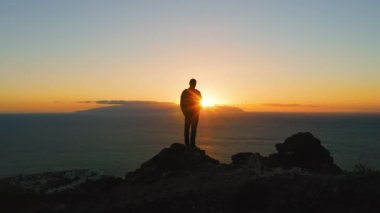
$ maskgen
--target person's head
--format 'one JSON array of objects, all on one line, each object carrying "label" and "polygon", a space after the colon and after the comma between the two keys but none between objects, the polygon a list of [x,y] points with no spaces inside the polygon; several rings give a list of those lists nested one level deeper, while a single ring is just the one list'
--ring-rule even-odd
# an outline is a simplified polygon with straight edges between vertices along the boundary
[{"label": "person's head", "polygon": [[191,79],[189,83],[190,87],[191,88],[195,88],[197,83],[196,79]]}]

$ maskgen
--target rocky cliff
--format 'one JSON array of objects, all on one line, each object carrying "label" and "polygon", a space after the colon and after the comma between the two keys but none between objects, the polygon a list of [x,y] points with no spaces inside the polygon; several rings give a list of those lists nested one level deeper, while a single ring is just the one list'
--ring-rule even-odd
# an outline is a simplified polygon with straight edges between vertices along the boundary
[{"label": "rocky cliff", "polygon": [[165,149],[144,163],[135,171],[127,173],[124,179],[98,175],[87,171],[48,173],[31,176],[19,176],[0,180],[0,202],[2,212],[185,212],[380,212],[380,206],[378,199],[380,195],[380,176],[378,172],[363,167],[355,172],[343,172],[335,163],[328,150],[323,147],[320,140],[316,138],[310,133],[298,133],[288,138],[282,143],[276,145],[277,153],[267,156],[262,156],[258,153],[244,152],[233,155],[231,164],[224,164],[208,156],[205,151],[197,148],[192,148],[176,143]]}]

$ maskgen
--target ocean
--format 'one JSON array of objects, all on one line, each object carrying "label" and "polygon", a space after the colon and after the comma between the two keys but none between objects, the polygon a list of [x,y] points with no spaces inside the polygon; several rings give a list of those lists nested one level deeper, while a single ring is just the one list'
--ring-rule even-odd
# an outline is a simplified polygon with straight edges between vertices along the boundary
[{"label": "ocean", "polygon": [[[0,177],[40,172],[83,168],[97,171],[110,175],[123,176],[128,172],[138,168],[141,164],[155,155],[162,149],[169,146],[173,143],[183,143],[183,118],[181,114],[141,114],[120,116],[92,115],[76,113],[66,114],[0,114]],[[235,114],[219,114],[201,115],[200,122],[198,128],[197,145],[201,148],[206,150],[207,154],[223,162],[229,163],[231,155],[241,152],[258,152],[265,156],[276,152],[274,145],[282,142],[288,137],[298,132],[311,132],[315,137],[319,138],[324,146],[328,149],[338,165],[345,170],[351,170],[355,164],[360,163],[376,169],[380,169],[380,114],[317,114],[277,113],[251,113],[247,112]]]}]

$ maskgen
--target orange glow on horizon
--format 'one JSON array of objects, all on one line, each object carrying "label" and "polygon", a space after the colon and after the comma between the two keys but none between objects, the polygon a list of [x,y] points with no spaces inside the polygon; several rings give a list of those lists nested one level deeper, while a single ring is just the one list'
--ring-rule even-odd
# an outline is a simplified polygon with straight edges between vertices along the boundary
[{"label": "orange glow on horizon", "polygon": [[[357,104],[324,104],[306,105],[298,104],[266,104],[262,103],[250,104],[221,104],[215,101],[211,98],[204,98],[202,101],[202,107],[209,108],[207,107],[222,106],[230,106],[237,107],[247,112],[289,112],[296,113],[298,112],[315,113],[329,112],[334,113],[345,113],[354,112],[363,113],[380,112],[380,105],[372,104],[363,105]],[[54,102],[45,102],[40,101],[36,102],[13,102],[9,103],[0,102],[0,113],[67,113],[109,106],[104,104],[99,104],[91,102],[85,103],[76,101]],[[177,104],[177,102],[171,102]]]}]

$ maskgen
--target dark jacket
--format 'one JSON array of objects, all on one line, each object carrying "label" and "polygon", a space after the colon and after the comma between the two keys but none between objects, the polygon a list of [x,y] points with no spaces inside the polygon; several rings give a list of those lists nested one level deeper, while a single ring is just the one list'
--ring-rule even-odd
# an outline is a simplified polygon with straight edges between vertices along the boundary
[{"label": "dark jacket", "polygon": [[180,103],[181,109],[184,115],[193,114],[199,113],[199,112],[201,109],[201,103],[202,97],[200,91],[196,89],[190,89],[190,88],[184,90],[181,95],[181,99]]}]

